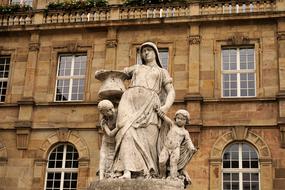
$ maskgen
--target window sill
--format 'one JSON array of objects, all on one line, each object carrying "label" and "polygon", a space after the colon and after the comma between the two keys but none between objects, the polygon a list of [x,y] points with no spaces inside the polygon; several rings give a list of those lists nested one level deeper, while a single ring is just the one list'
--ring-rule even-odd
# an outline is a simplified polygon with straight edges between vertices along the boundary
[{"label": "window sill", "polygon": [[243,97],[245,98],[239,97],[231,97],[227,98],[218,98],[220,99],[205,98],[204,97],[203,102],[248,102],[265,101],[276,101],[276,97],[265,97],[261,98],[257,97]]}]

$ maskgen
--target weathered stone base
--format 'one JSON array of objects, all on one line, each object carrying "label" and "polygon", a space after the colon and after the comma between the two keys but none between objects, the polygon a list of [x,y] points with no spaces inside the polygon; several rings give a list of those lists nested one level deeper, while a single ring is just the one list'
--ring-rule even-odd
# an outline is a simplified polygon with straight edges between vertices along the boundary
[{"label": "weathered stone base", "polygon": [[89,187],[88,190],[184,190],[184,184],[179,179],[178,181],[162,179],[103,179],[105,180],[100,180],[92,182]]}]

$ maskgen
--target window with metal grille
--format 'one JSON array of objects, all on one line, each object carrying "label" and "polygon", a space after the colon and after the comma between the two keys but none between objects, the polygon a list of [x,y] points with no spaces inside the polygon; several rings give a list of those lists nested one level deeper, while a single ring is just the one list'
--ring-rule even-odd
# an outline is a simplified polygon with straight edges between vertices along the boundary
[{"label": "window with metal grille", "polygon": [[10,56],[0,56],[0,102],[5,102],[6,95],[7,91],[7,87],[9,74],[10,64]]},{"label": "window with metal grille", "polygon": [[76,149],[73,145],[69,144],[60,144],[53,149],[50,154],[48,160],[46,176],[45,185],[45,190],[75,190],[77,189],[78,167],[78,153]]},{"label": "window with metal grille", "polygon": [[222,51],[222,97],[256,97],[256,69],[255,64],[254,47],[245,47],[243,48],[223,48]]},{"label": "window with metal grille", "polygon": [[74,54],[72,55],[60,55],[58,61],[57,75],[56,86],[56,92],[55,101],[82,101],[84,97],[85,77],[86,66],[87,58],[86,54]]},{"label": "window with metal grille", "polygon": [[260,179],[259,170],[259,160],[257,152],[252,146],[246,143],[235,143],[228,146],[225,150],[223,156],[223,170],[222,168],[223,176],[223,190],[259,190],[260,188],[259,177]]}]

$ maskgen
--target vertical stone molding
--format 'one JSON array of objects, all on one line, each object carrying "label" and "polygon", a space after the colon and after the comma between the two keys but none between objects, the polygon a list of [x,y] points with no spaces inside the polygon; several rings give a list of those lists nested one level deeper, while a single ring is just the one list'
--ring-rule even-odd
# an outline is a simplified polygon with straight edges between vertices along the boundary
[{"label": "vertical stone molding", "polygon": [[0,143],[0,166],[6,165],[7,161],[8,161],[7,152],[6,146],[1,142]]},{"label": "vertical stone molding", "polygon": [[37,32],[31,32],[29,46],[28,58],[27,62],[26,71],[25,82],[23,98],[33,98],[34,90],[35,79],[36,67],[38,59],[38,54],[40,46],[39,39],[39,33]]},{"label": "vertical stone molding", "polygon": [[192,125],[195,126],[202,126],[201,110],[201,106],[203,99],[203,97],[199,94],[187,94],[184,99],[184,100],[186,103],[187,110],[189,111],[191,120],[190,123],[191,124],[190,129]]},{"label": "vertical stone molding", "polygon": [[41,189],[43,185],[41,184],[44,184],[45,169],[47,164],[47,160],[43,159],[38,159],[34,161],[33,181],[32,188],[33,189]]},{"label": "vertical stone molding", "polygon": [[188,92],[186,93],[193,94],[200,94],[200,45],[201,41],[200,32],[200,26],[197,24],[191,24],[193,25],[189,25],[189,32],[188,36],[189,44],[189,50],[188,69]]},{"label": "vertical stone molding", "polygon": [[16,140],[17,148],[20,150],[24,150],[28,149],[30,133],[31,131],[31,127],[32,123],[29,121],[18,121],[16,124],[15,129],[16,127]]},{"label": "vertical stone molding", "polygon": [[264,190],[272,190],[273,179],[272,172],[272,162],[271,153],[269,147],[261,137],[249,130],[244,126],[236,126],[218,138],[212,147],[209,161],[210,165],[210,189],[221,189],[222,177],[221,178],[222,160],[223,152],[227,145],[237,140],[247,142],[253,145],[257,150],[259,154],[260,168],[260,183]]},{"label": "vertical stone molding", "polygon": [[285,124],[284,124],[280,126],[280,143],[282,148],[285,148]]},{"label": "vertical stone molding", "polygon": [[189,131],[191,139],[195,147],[198,148],[200,143],[201,126],[193,125],[188,125],[187,124],[186,129]]},{"label": "vertical stone molding", "polygon": [[117,40],[117,29],[113,27],[111,28],[108,29],[108,30],[106,42],[106,55],[105,59],[106,61],[105,65],[105,69],[112,70],[116,69],[117,50],[118,41]]}]

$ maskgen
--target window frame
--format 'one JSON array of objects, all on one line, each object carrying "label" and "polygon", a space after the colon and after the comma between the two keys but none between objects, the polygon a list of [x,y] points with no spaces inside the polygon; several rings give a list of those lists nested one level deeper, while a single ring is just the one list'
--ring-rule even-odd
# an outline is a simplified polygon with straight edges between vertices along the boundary
[{"label": "window frame", "polygon": [[[222,46],[221,49],[220,55],[221,59],[220,63],[221,63],[220,67],[221,73],[220,79],[221,83],[221,97],[224,98],[230,99],[231,98],[252,98],[257,97],[257,67],[256,50],[254,45],[250,45],[246,46]],[[252,96],[246,95],[248,96],[241,96],[241,80],[240,76],[244,73],[248,73],[246,74],[253,73],[254,75],[254,95]],[[237,74],[237,95],[235,96],[224,96],[224,74]],[[226,49],[236,49],[237,54],[236,55],[236,69],[234,70],[224,70],[223,67],[223,50],[225,50]],[[245,48],[252,49],[253,49],[253,63],[254,68],[252,69],[240,69],[241,64],[240,59],[240,50]]]},{"label": "window frame", "polygon": [[[57,59],[56,74],[55,78],[54,97],[54,102],[81,102],[85,101],[86,97],[85,99],[86,84],[88,65],[88,53],[86,52],[82,52],[80,53],[59,53]],[[69,78],[69,81],[76,79],[84,79],[84,81],[83,96],[81,100],[73,100],[71,99],[72,95],[72,82],[69,82],[68,100],[57,100],[57,92],[58,80],[68,80]],[[60,66],[60,60],[61,56],[71,56],[72,58],[71,68],[70,75],[68,76],[58,76],[58,74]],[[85,73],[84,75],[74,76],[74,69],[75,57],[79,55],[84,55],[86,56],[85,69]]]},{"label": "window frame", "polygon": [[[0,87],[0,104],[4,103],[8,100],[7,99],[9,84],[9,80],[11,73],[11,59],[12,61],[11,55],[0,55],[0,59],[4,58],[5,59],[9,59],[9,63],[8,76],[6,77],[0,77],[0,82],[4,82],[8,83],[6,85],[6,90],[5,94],[2,94],[2,87]],[[4,101],[1,101],[1,96],[4,96]],[[7,71],[4,68],[3,72]],[[6,63],[6,60],[5,61]]]},{"label": "window frame", "polygon": [[[64,177],[66,173],[75,173],[77,174],[76,183],[76,190],[78,186],[79,162],[79,153],[75,146],[73,144],[69,143],[60,143],[62,144],[58,144],[52,148],[48,155],[48,158],[46,168],[44,184],[44,190],[48,189],[47,188],[47,184],[48,176],[49,172],[56,172],[61,174],[60,185],[60,190],[63,190],[64,186],[63,185],[65,181]],[[51,153],[57,148],[61,146],[65,146],[63,148],[63,157],[61,161],[62,161],[62,167],[60,168],[49,168],[49,164]],[[77,168],[66,168],[66,159],[67,147],[68,145],[73,147],[77,152],[78,156],[77,161]]]},{"label": "window frame", "polygon": [[[254,147],[250,144],[246,142],[235,142],[226,146],[222,154],[222,158],[221,179],[221,184],[222,190],[224,190],[224,173],[238,173],[239,177],[239,189],[242,190],[243,190],[243,173],[258,173],[258,189],[261,190],[261,171],[260,156],[258,153],[258,152],[255,147]],[[258,168],[243,168],[242,164],[243,158],[242,160],[242,155],[243,151],[242,150],[242,145],[245,144],[252,148],[252,150],[254,150],[257,155],[258,164]],[[239,167],[237,168],[224,168],[223,165],[224,159],[224,155],[227,149],[236,144],[238,145],[238,149],[239,161],[238,159]]]}]

